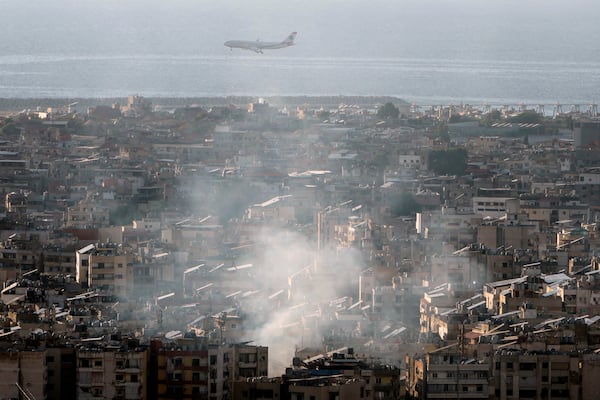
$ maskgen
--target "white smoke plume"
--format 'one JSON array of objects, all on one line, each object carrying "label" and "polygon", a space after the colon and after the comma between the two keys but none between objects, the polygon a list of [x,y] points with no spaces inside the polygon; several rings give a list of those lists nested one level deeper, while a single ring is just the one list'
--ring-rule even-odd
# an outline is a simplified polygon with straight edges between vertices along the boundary
[{"label": "white smoke plume", "polygon": [[295,350],[303,347],[322,348],[323,327],[330,325],[327,309],[332,300],[346,296],[350,299],[356,296],[358,289],[358,271],[363,268],[358,252],[348,251],[341,253],[330,251],[317,253],[316,244],[307,237],[290,229],[264,229],[261,233],[259,241],[262,245],[257,247],[254,274],[249,276],[258,293],[240,301],[240,307],[244,315],[248,332],[248,340],[252,340],[255,344],[269,347],[269,375],[281,375],[286,367],[290,366]]}]

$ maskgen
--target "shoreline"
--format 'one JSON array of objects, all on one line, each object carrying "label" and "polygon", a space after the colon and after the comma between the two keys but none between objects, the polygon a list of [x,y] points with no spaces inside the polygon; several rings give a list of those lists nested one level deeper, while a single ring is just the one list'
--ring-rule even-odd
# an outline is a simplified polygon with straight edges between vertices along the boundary
[{"label": "shoreline", "polygon": [[[335,96],[225,96],[203,97],[143,97],[154,105],[166,107],[183,107],[192,105],[207,106],[225,106],[229,105],[244,106],[261,98],[269,104],[283,106],[299,106],[305,104],[336,107],[341,104],[358,104],[364,106],[373,106],[389,102],[400,104],[409,104],[404,100],[391,96],[374,96],[339,95]],[[51,107],[65,107],[76,102],[75,109],[86,109],[91,106],[119,104],[127,105],[127,97],[100,97],[78,98],[40,98],[0,98],[0,111],[19,112],[23,110],[45,109]]]}]

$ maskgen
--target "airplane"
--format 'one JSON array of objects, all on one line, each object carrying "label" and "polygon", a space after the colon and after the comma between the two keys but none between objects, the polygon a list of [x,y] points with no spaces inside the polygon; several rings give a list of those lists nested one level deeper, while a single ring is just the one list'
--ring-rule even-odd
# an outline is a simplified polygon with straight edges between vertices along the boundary
[{"label": "airplane", "polygon": [[233,40],[227,41],[223,44],[231,49],[238,48],[247,50],[251,50],[257,53],[263,53],[263,50],[270,49],[278,49],[283,48],[294,45],[294,42],[297,32],[291,32],[287,37],[287,38],[280,42],[264,42],[259,40],[253,41]]}]

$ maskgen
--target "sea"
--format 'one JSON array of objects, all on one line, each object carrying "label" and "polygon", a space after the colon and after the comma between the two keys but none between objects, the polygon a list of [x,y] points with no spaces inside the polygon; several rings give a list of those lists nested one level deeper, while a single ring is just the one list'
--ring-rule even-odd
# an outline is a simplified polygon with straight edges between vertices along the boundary
[{"label": "sea", "polygon": [[275,96],[321,96],[341,95],[394,96],[418,105],[441,105],[462,103],[477,104],[577,104],[583,107],[598,101],[600,96],[600,62],[555,62],[405,58],[293,57],[246,54],[232,54],[203,56],[195,55],[166,55],[92,56],[88,55],[0,56],[0,98],[66,98],[123,97],[134,94],[150,97]]},{"label": "sea", "polygon": [[[356,0],[288,1],[282,9],[275,8],[283,2],[224,0],[220,2],[181,0],[166,3],[152,0],[124,2],[110,0],[100,3],[62,0],[22,2],[0,0],[0,6],[5,7],[5,20],[0,29],[0,98],[111,98],[138,95],[150,97],[295,96],[394,96],[417,105],[478,104],[501,105],[578,105],[584,109],[600,101],[600,28],[596,16],[600,15],[600,2],[577,0],[570,2],[532,0],[528,1],[420,0],[360,2]],[[238,49],[230,50],[222,45],[225,40],[282,40],[292,29],[298,31],[297,45],[260,54]]]}]

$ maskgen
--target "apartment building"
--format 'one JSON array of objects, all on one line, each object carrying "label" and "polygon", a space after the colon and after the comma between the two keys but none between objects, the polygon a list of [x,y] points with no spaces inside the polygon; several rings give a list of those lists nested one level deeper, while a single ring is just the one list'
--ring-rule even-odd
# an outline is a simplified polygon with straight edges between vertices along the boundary
[{"label": "apartment building", "polygon": [[65,224],[67,227],[78,228],[96,228],[106,226],[109,224],[110,210],[106,207],[101,206],[94,202],[85,200],[67,209],[67,214]]},{"label": "apartment building", "polygon": [[89,288],[104,290],[119,295],[125,295],[129,287],[133,282],[133,267],[134,255],[124,249],[120,244],[114,243],[99,243],[89,245],[79,250],[75,253],[76,257],[76,282],[84,284]]},{"label": "apartment building", "polygon": [[176,343],[163,345],[157,342],[153,343],[151,347],[152,374],[151,379],[157,383],[155,395],[157,399],[190,399],[197,398],[222,399],[229,398],[232,392],[233,382],[236,380],[267,375],[268,367],[268,349],[264,347],[238,344],[224,345],[208,345],[205,338],[198,338],[190,337],[178,340]]},{"label": "apartment building", "polygon": [[74,249],[65,249],[54,247],[48,247],[43,250],[42,255],[43,271],[48,274],[67,275],[75,276],[76,270],[76,255]]},{"label": "apartment building", "polygon": [[76,355],[77,361],[77,371],[76,384],[77,398],[81,400],[98,398],[128,400],[142,400],[147,398],[146,392],[149,384],[147,380],[147,350],[143,348],[130,350],[121,348],[119,344],[114,347],[106,346],[99,347],[94,345],[95,339],[81,340],[88,346],[77,349]]},{"label": "apartment building", "polygon": [[421,356],[406,356],[406,389],[407,399],[492,399],[490,383],[490,366],[489,362],[472,359],[466,360],[456,345],[451,345],[427,353]]},{"label": "apartment building", "polygon": [[56,343],[52,343],[50,347],[46,348],[46,354],[45,358],[47,371],[47,380],[46,391],[48,399],[76,399],[76,385],[75,387],[77,367],[76,349],[72,347],[65,347]]},{"label": "apartment building", "polygon": [[495,352],[492,358],[492,374],[494,385],[494,398],[499,400],[520,399],[535,399],[546,398],[556,400],[586,398],[592,397],[581,397],[580,375],[581,371],[580,356],[575,354],[546,352],[536,353],[508,349]]},{"label": "apartment building", "polygon": [[46,352],[37,350],[39,351],[0,351],[0,392],[3,397],[9,399],[11,398],[18,399],[22,398],[23,393],[28,393],[37,399],[45,399],[47,395],[46,388],[47,381]]}]

